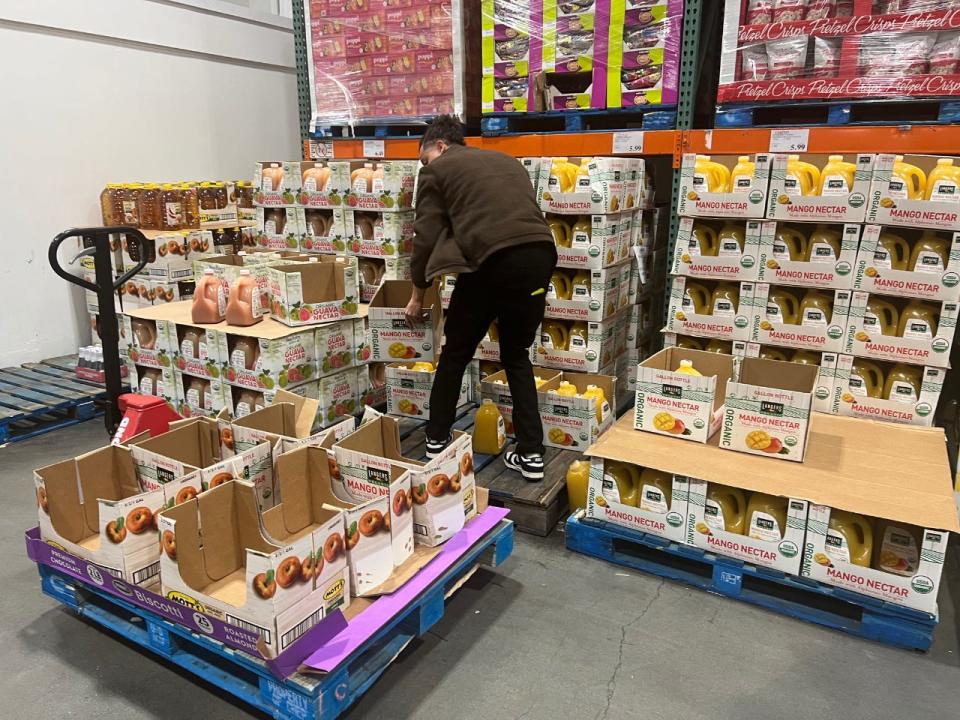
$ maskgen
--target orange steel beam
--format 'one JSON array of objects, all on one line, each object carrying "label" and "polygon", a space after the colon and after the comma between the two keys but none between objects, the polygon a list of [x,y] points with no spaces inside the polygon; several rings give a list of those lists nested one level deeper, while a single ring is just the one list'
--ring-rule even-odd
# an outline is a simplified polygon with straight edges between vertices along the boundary
[{"label": "orange steel beam", "polygon": [[[817,153],[839,152],[850,153],[894,152],[902,154],[949,154],[960,153],[960,125],[893,125],[889,126],[810,127],[808,152]],[[684,148],[686,152],[729,154],[764,152],[769,151],[771,128],[755,129],[743,129],[692,130],[684,132]]]}]

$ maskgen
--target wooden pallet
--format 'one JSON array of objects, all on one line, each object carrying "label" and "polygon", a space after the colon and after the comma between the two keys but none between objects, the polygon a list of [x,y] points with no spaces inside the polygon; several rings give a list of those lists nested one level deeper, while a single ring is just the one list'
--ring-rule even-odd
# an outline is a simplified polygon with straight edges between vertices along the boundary
[{"label": "wooden pallet", "polygon": [[806,101],[754,104],[722,104],[717,106],[715,124],[719,128],[786,126],[815,126],[878,125],[947,124],[960,122],[960,100],[880,100],[835,102]]},{"label": "wooden pallet", "polygon": [[525,133],[536,133],[541,134],[583,132],[630,128],[649,130],[672,129],[676,126],[676,106],[648,106],[635,108],[583,110],[574,111],[489,113],[481,117],[481,133],[485,136],[494,136]]}]

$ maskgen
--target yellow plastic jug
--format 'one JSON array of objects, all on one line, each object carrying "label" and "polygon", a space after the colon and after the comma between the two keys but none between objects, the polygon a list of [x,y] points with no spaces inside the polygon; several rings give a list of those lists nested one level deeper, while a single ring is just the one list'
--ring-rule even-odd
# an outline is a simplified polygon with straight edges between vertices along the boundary
[{"label": "yellow plastic jug", "polygon": [[578,392],[576,386],[568,381],[562,380],[559,385],[556,391],[555,391],[558,395],[566,397],[574,397],[578,396]]},{"label": "yellow plastic jug", "polygon": [[708,314],[712,313],[711,293],[702,285],[698,283],[688,281],[685,286],[684,295],[682,303],[682,309],[688,312],[699,314]]},{"label": "yellow plastic jug", "polygon": [[579,170],[579,166],[569,162],[568,158],[564,157],[555,157],[552,161],[550,175],[548,182],[548,186],[553,190],[565,193],[573,192],[575,188],[577,177]]},{"label": "yellow plastic jug", "polygon": [[806,326],[826,326],[831,322],[833,311],[833,297],[823,291],[812,289],[807,291],[800,305],[800,324]]},{"label": "yellow plastic jug", "polygon": [[848,195],[852,192],[856,170],[856,165],[845,161],[842,155],[830,155],[821,173],[818,192],[821,196]]},{"label": "yellow plastic jug", "polygon": [[748,155],[738,156],[738,161],[731,174],[730,184],[727,192],[738,193],[749,193],[752,188],[752,183],[755,172],[755,164]]},{"label": "yellow plastic jug", "polygon": [[862,358],[855,358],[852,365],[850,378],[848,384],[849,392],[862,397],[881,398],[883,393],[884,383],[884,375],[882,370],[877,364]]},{"label": "yellow plastic jug", "polygon": [[707,345],[705,349],[706,352],[711,352],[721,354],[731,354],[732,350],[731,342],[723,340],[713,339]]},{"label": "yellow plastic jug", "polygon": [[570,300],[572,295],[571,281],[569,275],[562,270],[556,270],[552,275],[547,290],[547,297],[551,299]]},{"label": "yellow plastic jug", "polygon": [[897,363],[889,372],[883,388],[883,398],[890,400],[910,404],[914,404],[918,402],[922,387],[923,371],[921,367]]},{"label": "yellow plastic jug", "polygon": [[681,336],[677,338],[676,346],[678,347],[696,350],[703,350],[703,347],[700,341],[694,338]]},{"label": "yellow plastic jug", "polygon": [[606,397],[602,388],[596,385],[588,384],[587,389],[583,392],[582,397],[587,398],[594,398],[596,402],[596,418],[598,423],[602,422],[603,418],[603,406],[606,401]]},{"label": "yellow plastic jug", "polygon": [[839,231],[819,223],[810,235],[805,259],[809,262],[835,263],[840,256],[842,235]]},{"label": "yellow plastic jug", "polygon": [[417,361],[411,365],[410,370],[416,372],[433,372],[435,368],[432,362],[421,361]]},{"label": "yellow plastic jug", "polygon": [[838,562],[845,562],[864,567],[870,566],[873,549],[873,529],[870,520],[859,514],[832,509],[830,515],[825,548],[828,556]]},{"label": "yellow plastic jug", "polygon": [[588,344],[588,328],[586,323],[578,321],[573,323],[569,333],[568,350],[586,351]]},{"label": "yellow plastic jug", "polygon": [[570,285],[571,295],[571,299],[578,300],[584,300],[589,299],[591,291],[591,278],[590,271],[586,270],[578,270],[574,275]]},{"label": "yellow plastic jug", "polygon": [[473,437],[473,451],[480,454],[497,455],[502,451],[506,441],[506,435],[504,419],[497,406],[487,397],[482,402],[481,406],[476,413]]},{"label": "yellow plastic jug", "polygon": [[732,317],[736,315],[739,304],[739,287],[733,283],[725,282],[718,283],[711,297],[711,301],[712,315],[723,317]]},{"label": "yellow plastic jug", "polygon": [[906,577],[913,576],[918,571],[922,544],[922,533],[916,526],[895,523],[891,521],[879,520],[876,533],[877,543],[875,550],[873,564],[875,569]]},{"label": "yellow plastic jug", "polygon": [[640,478],[640,471],[632,464],[610,461],[605,461],[603,495],[609,499],[627,505],[637,507]]},{"label": "yellow plastic jug", "polygon": [[926,191],[927,181],[925,172],[920,168],[905,162],[903,155],[897,155],[891,173],[887,194],[892,198],[900,199],[923,200]]},{"label": "yellow plastic jug", "polygon": [[745,493],[741,489],[710,482],[707,492],[704,515],[705,522],[708,527],[715,530],[723,530],[727,532],[741,535],[745,534],[747,501]]},{"label": "yellow plastic jug", "polygon": [[733,221],[728,220],[724,224],[717,236],[718,255],[725,256],[739,256],[743,253],[745,242],[745,237],[744,228],[740,225],[735,224]]},{"label": "yellow plastic jug", "polygon": [[791,362],[804,365],[819,366],[821,362],[821,357],[819,353],[806,350],[798,350],[793,353],[790,359]]},{"label": "yellow plastic jug", "polygon": [[548,349],[559,350],[567,350],[569,343],[569,334],[566,325],[558,321],[545,321],[542,326],[541,337],[541,344]]},{"label": "yellow plastic jug", "polygon": [[761,493],[752,493],[747,506],[747,535],[753,539],[772,542],[780,542],[786,529],[787,507],[787,499]]},{"label": "yellow plastic jug", "polygon": [[580,216],[573,226],[570,232],[570,241],[569,246],[574,248],[585,249],[590,246],[592,235],[592,228],[591,219],[586,216]]},{"label": "yellow plastic jug", "polygon": [[571,511],[580,508],[586,507],[588,483],[589,482],[590,462],[585,460],[575,460],[570,465],[566,474],[566,478],[568,501]]},{"label": "yellow plastic jug", "polygon": [[899,311],[893,304],[875,295],[871,295],[868,300],[867,306],[864,317],[863,324],[865,330],[878,330],[883,335],[896,336],[899,323]]},{"label": "yellow plastic jug", "polygon": [[639,508],[645,511],[662,514],[669,512],[672,501],[672,475],[646,467],[640,474]]},{"label": "yellow plastic jug", "polygon": [[880,233],[877,246],[874,252],[873,263],[875,267],[898,270],[907,270],[909,266],[910,252],[910,247],[904,237],[885,230]]},{"label": "yellow plastic jug", "polygon": [[952,158],[942,158],[937,161],[937,167],[931,172],[927,180],[925,199],[929,201],[941,202],[960,203],[960,167],[956,167]]},{"label": "yellow plastic jug", "polygon": [[702,191],[714,193],[725,192],[729,184],[730,172],[726,166],[711,160],[710,156],[697,154],[693,181],[694,187]]},{"label": "yellow plastic jug", "polygon": [[937,312],[929,305],[921,301],[914,300],[909,302],[900,315],[897,334],[901,337],[908,338],[930,340],[937,335]]},{"label": "yellow plastic jug", "polygon": [[949,260],[949,248],[950,244],[947,239],[940,236],[930,230],[925,230],[919,239],[914,245],[909,262],[909,269],[913,271],[940,274],[944,272]]},{"label": "yellow plastic jug", "polygon": [[700,222],[694,222],[688,246],[690,255],[705,256],[717,256],[719,250],[718,237],[715,231],[710,226]]},{"label": "yellow plastic jug", "polygon": [[788,194],[797,194],[805,196],[817,194],[820,179],[820,171],[816,166],[800,160],[800,155],[789,155],[787,165],[785,177],[785,189]]},{"label": "yellow plastic jug", "polygon": [[803,261],[807,258],[809,241],[806,235],[797,229],[782,223],[777,223],[773,248],[773,254],[775,259],[786,261]]},{"label": "yellow plastic jug", "polygon": [[799,325],[800,315],[800,304],[796,296],[787,289],[774,287],[770,289],[767,300],[765,313],[767,321],[775,325],[784,324]]},{"label": "yellow plastic jug", "polygon": [[760,359],[769,360],[780,361],[784,362],[788,360],[788,358],[785,352],[779,349],[772,347],[765,346],[761,348],[759,355]]},{"label": "yellow plastic jug", "polygon": [[674,372],[699,377],[703,375],[693,366],[692,361],[684,359],[680,361],[679,365]]},{"label": "yellow plastic jug", "polygon": [[559,247],[571,247],[571,229],[567,222],[559,218],[554,218],[548,219],[548,225],[554,238],[555,243]]}]

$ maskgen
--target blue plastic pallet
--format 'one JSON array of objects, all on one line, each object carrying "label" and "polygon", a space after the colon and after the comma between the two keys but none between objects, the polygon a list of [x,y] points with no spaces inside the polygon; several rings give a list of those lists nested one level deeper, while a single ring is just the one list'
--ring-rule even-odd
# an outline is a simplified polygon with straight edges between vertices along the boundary
[{"label": "blue plastic pallet", "polygon": [[887,100],[834,102],[812,101],[800,101],[784,103],[746,104],[720,104],[716,108],[715,125],[719,128],[737,128],[782,126],[814,126],[818,125],[837,126],[858,125],[947,124],[960,122],[960,100],[932,100],[916,99],[893,101]]},{"label": "blue plastic pallet", "polygon": [[646,130],[672,129],[676,127],[677,106],[658,105],[639,108],[605,109],[572,111],[491,113],[481,116],[481,135],[494,136],[533,132],[547,134],[598,131],[625,127],[626,123],[641,122],[641,129]]},{"label": "blue plastic pallet", "polygon": [[582,510],[569,516],[566,525],[566,544],[568,549],[755,605],[798,619],[819,624],[867,639],[902,648],[924,650],[930,647],[938,619],[931,615],[807,579],[748,564],[610,523],[582,517]]},{"label": "blue plastic pallet", "polygon": [[513,548],[513,524],[508,520],[502,520],[479,541],[466,550],[453,566],[418,596],[416,600],[380,628],[367,645],[357,650],[331,673],[323,676],[295,674],[281,681],[272,674],[263,660],[227,647],[212,639],[165,620],[157,615],[43,565],[39,565],[42,592],[88,620],[115,633],[151,653],[234,696],[246,704],[274,718],[295,718],[299,720],[332,720],[344,712],[365,693],[411,641],[424,635],[445,613],[445,601],[481,562],[494,568],[509,557]]}]

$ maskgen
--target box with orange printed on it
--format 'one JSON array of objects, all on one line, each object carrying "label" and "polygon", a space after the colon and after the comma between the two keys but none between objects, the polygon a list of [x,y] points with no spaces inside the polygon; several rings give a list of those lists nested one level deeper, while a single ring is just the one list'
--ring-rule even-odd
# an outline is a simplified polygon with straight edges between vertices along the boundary
[{"label": "box with orange printed on it", "polygon": [[954,231],[960,230],[960,168],[955,165],[955,158],[939,158],[935,156],[878,154],[875,162],[866,223],[917,228],[927,228]]},{"label": "box with orange printed on it", "polygon": [[766,154],[757,154],[752,161],[749,156],[710,156],[684,153],[681,164],[677,212],[682,217],[720,217],[763,218],[765,213],[770,173],[770,156]]},{"label": "box with orange printed on it", "polygon": [[762,224],[757,280],[768,283],[820,288],[849,289],[853,282],[861,231],[860,224],[789,224],[781,222],[767,222]]},{"label": "box with orange printed on it", "polygon": [[426,289],[423,300],[424,322],[420,325],[411,328],[405,318],[405,308],[411,297],[413,288],[413,281],[385,280],[370,303],[368,313],[368,323],[370,355],[369,360],[373,362],[416,361],[434,361],[439,353],[441,316],[440,300],[435,284]]},{"label": "box with orange printed on it", "polygon": [[756,280],[758,276],[758,258],[760,254],[761,222],[757,220],[745,221],[727,220],[722,223],[717,223],[681,217],[671,273],[675,275],[722,280]]},{"label": "box with orange printed on it", "polygon": [[775,154],[772,161],[766,217],[777,220],[846,223],[864,223],[873,172],[875,155],[863,154],[852,156],[815,154],[799,155]]},{"label": "box with orange printed on it", "polygon": [[751,341],[766,345],[772,345],[826,352],[839,352],[843,350],[845,328],[850,314],[852,292],[848,290],[823,290],[815,288],[796,288],[757,283],[753,297]]},{"label": "box with orange printed on it", "polygon": [[756,284],[751,282],[732,282],[694,279],[676,275],[672,280],[670,291],[666,330],[682,334],[726,340],[749,340],[753,297]]},{"label": "box with orange printed on it", "polygon": [[951,301],[960,300],[960,232],[938,232],[933,230],[895,229],[869,225],[865,227],[856,266],[853,289],[861,291],[930,300]]}]

